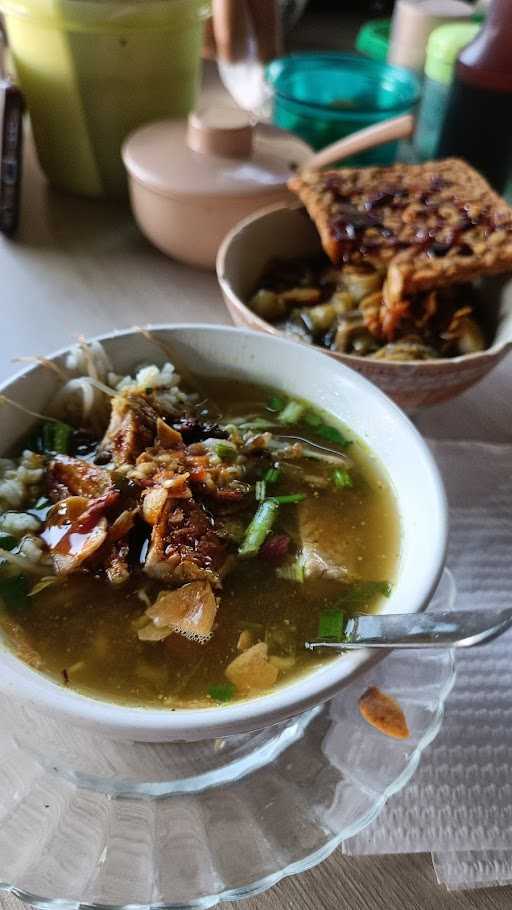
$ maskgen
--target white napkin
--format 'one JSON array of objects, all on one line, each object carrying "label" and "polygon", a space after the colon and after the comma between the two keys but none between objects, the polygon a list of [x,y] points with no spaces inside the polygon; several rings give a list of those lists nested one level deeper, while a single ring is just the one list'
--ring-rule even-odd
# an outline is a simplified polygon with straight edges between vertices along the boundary
[{"label": "white napkin", "polygon": [[[457,681],[448,701],[445,720],[440,734],[424,755],[417,773],[404,791],[392,798],[374,824],[344,845],[345,852],[352,855],[432,851],[438,880],[453,889],[512,882],[512,629],[498,640],[481,648],[457,654]],[[446,482],[451,513],[451,529],[448,562],[458,585],[457,609],[483,609],[512,606],[512,446],[467,442],[437,442],[430,444]]]}]

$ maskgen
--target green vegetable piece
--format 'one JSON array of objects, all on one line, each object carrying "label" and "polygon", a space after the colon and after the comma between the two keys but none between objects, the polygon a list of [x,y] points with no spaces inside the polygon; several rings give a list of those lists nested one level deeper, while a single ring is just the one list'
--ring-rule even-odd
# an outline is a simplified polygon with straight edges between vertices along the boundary
[{"label": "green vegetable piece", "polygon": [[216,454],[223,460],[229,461],[233,461],[237,456],[237,452],[235,448],[230,444],[226,442],[218,442],[215,447]]},{"label": "green vegetable piece", "polygon": [[272,497],[266,501],[273,502],[279,504],[294,504],[302,502],[306,499],[306,494],[302,493],[293,493],[284,495]]},{"label": "green vegetable piece", "polygon": [[237,426],[239,430],[243,430],[252,431],[272,429],[275,425],[275,422],[261,417],[256,417],[250,420],[240,422]]},{"label": "green vegetable piece", "polygon": [[16,538],[11,535],[7,535],[1,534],[0,537],[0,548],[7,551],[11,551],[17,546],[18,542]]},{"label": "green vegetable piece", "polygon": [[349,472],[345,469],[336,469],[333,473],[333,477],[334,483],[337,488],[344,488],[353,486],[353,481],[351,476]]},{"label": "green vegetable piece", "polygon": [[303,584],[305,580],[305,576],[304,563],[302,557],[297,557],[293,562],[276,567],[276,576],[284,580],[295,582],[301,584]]},{"label": "green vegetable piece", "polygon": [[290,401],[279,415],[278,419],[281,424],[291,425],[297,423],[301,418],[305,410],[305,405],[295,401]]},{"label": "green vegetable piece", "polygon": [[36,502],[32,509],[36,510],[40,510],[48,508],[53,505],[52,501],[46,497],[40,497]]},{"label": "green vegetable piece", "polygon": [[69,425],[63,422],[53,423],[53,451],[59,454],[68,454],[70,449],[70,445],[73,428]]},{"label": "green vegetable piece", "polygon": [[232,698],[236,690],[235,684],[228,682],[225,683],[214,684],[209,687],[208,692],[209,696],[214,700],[221,703],[229,702]]},{"label": "green vegetable piece", "polygon": [[354,610],[360,609],[368,605],[375,596],[382,595],[389,598],[392,589],[390,583],[386,581],[363,581],[352,584],[339,598],[337,602],[342,606]]},{"label": "green vegetable piece", "polygon": [[343,436],[343,434],[336,428],[326,424],[321,424],[315,428],[315,433],[319,436],[329,441],[338,445],[343,448],[345,448],[351,445],[352,441]]},{"label": "green vegetable piece", "polygon": [[53,442],[54,438],[53,434],[54,432],[54,427],[53,423],[48,422],[43,424],[41,432],[42,441],[42,445],[43,451],[48,452],[54,452]]},{"label": "green vegetable piece", "polygon": [[343,612],[339,609],[335,608],[331,608],[321,612],[319,619],[318,632],[318,637],[322,639],[331,639],[335,641],[343,641],[345,624]]},{"label": "green vegetable piece", "polygon": [[27,509],[27,513],[34,515],[42,521],[46,520],[48,513],[54,504],[52,501],[44,497],[40,497],[34,505]]},{"label": "green vegetable piece", "polygon": [[266,484],[265,480],[258,480],[255,485],[255,496],[256,500],[262,502],[266,497]]},{"label": "green vegetable piece", "polygon": [[314,430],[315,434],[323,438],[344,448],[352,444],[350,439],[349,441],[337,428],[325,423],[321,416],[314,411],[307,411],[302,418],[303,422],[309,426]]},{"label": "green vegetable piece", "polygon": [[272,467],[268,469],[263,478],[266,483],[269,484],[277,483],[281,476],[281,472],[277,467]]},{"label": "green vegetable piece", "polygon": [[238,552],[241,557],[251,557],[256,556],[265,540],[272,527],[276,517],[279,507],[278,503],[272,500],[264,500],[260,505],[255,515],[246,530],[244,538],[239,548]]},{"label": "green vegetable piece", "polygon": [[282,411],[285,407],[286,401],[280,397],[275,395],[270,398],[266,409],[276,412]]},{"label": "green vegetable piece", "polygon": [[41,444],[42,450],[46,453],[55,454],[69,454],[71,437],[74,429],[68,424],[61,422],[47,422],[42,425],[41,434]]},{"label": "green vegetable piece", "polygon": [[0,578],[0,597],[4,602],[8,609],[13,610],[21,609],[29,604],[27,597],[29,584],[24,574],[17,576],[9,576]]},{"label": "green vegetable piece", "polygon": [[323,423],[322,419],[319,414],[313,411],[309,411],[304,414],[303,419],[304,423],[314,428],[319,426]]}]

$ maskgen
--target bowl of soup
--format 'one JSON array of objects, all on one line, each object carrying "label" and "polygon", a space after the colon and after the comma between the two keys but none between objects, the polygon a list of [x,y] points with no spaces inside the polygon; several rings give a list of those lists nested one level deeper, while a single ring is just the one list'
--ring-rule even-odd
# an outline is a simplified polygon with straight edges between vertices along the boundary
[{"label": "bowl of soup", "polygon": [[367,651],[336,656],[306,650],[306,642],[319,637],[342,640],[347,618],[363,612],[408,613],[423,610],[437,584],[446,555],[447,513],[443,486],[428,447],[404,414],[381,392],[349,368],[290,341],[240,329],[203,325],[176,325],[114,333],[51,355],[18,374],[2,386],[0,488],[0,690],[72,723],[86,725],[108,735],[144,741],[197,740],[263,728],[328,699],[372,659]]}]

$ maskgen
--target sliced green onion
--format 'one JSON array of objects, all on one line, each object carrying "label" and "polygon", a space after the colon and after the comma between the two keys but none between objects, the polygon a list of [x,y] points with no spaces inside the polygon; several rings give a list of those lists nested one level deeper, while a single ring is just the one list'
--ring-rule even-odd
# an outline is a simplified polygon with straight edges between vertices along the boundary
[{"label": "sliced green onion", "polygon": [[280,566],[276,568],[276,575],[281,579],[303,584],[305,579],[304,564],[302,557],[297,557],[293,562]]},{"label": "sliced green onion", "polygon": [[337,444],[343,447],[347,447],[352,443],[337,428],[327,424],[317,412],[313,411],[307,411],[302,418],[303,422],[309,426],[314,430],[315,434],[329,441]]},{"label": "sliced green onion", "polygon": [[0,597],[4,602],[8,609],[17,609],[27,606],[28,583],[27,578],[23,575],[12,576],[0,578]]},{"label": "sliced green onion", "polygon": [[0,548],[9,551],[13,550],[18,544],[18,540],[11,535],[1,534],[0,537]]},{"label": "sliced green onion", "polygon": [[236,425],[240,431],[256,431],[272,429],[276,426],[276,422],[265,419],[265,418],[256,417],[252,419],[242,421]]},{"label": "sliced green onion", "polygon": [[335,486],[338,488],[353,487],[353,482],[352,477],[348,471],[340,468],[341,469],[336,469],[333,473],[333,478]]},{"label": "sliced green onion", "polygon": [[353,443],[349,440],[336,428],[326,424],[321,424],[315,428],[315,434],[329,441],[338,445],[343,448],[350,446]]},{"label": "sliced green onion", "polygon": [[41,430],[41,446],[43,451],[47,453],[67,454],[69,453],[71,437],[74,429],[69,425],[60,421],[53,421],[44,423]]},{"label": "sliced green onion", "polygon": [[280,479],[281,473],[280,469],[275,467],[270,467],[267,471],[264,476],[264,480],[267,484],[271,484],[276,483]]},{"label": "sliced green onion", "polygon": [[35,510],[40,510],[48,508],[53,505],[52,501],[46,497],[40,497],[32,508]]},{"label": "sliced green onion", "polygon": [[375,596],[382,595],[386,597],[390,596],[392,588],[388,581],[360,581],[352,584],[337,600],[344,608],[348,607],[354,610],[368,605]]},{"label": "sliced green onion", "polygon": [[309,411],[304,414],[303,418],[303,422],[312,427],[317,427],[321,425],[323,421],[319,414],[313,411]]},{"label": "sliced green onion", "polygon": [[293,493],[284,495],[271,497],[267,502],[273,502],[277,504],[293,504],[303,502],[306,498],[306,494],[302,493]]},{"label": "sliced green onion", "polygon": [[255,484],[255,497],[257,501],[262,502],[266,497],[266,484],[265,480],[258,480]]},{"label": "sliced green onion", "polygon": [[28,514],[34,515],[42,521],[46,520],[48,513],[54,504],[51,500],[45,497],[40,497],[35,504],[27,509]]},{"label": "sliced green onion", "polygon": [[301,418],[305,410],[305,405],[295,401],[290,401],[279,415],[278,419],[280,423],[289,425],[297,423]]},{"label": "sliced green onion", "polygon": [[44,423],[42,429],[42,442],[43,450],[47,452],[53,452],[53,423]]},{"label": "sliced green onion", "polygon": [[272,527],[278,511],[279,507],[278,503],[273,500],[266,500],[259,505],[257,511],[245,532],[244,538],[239,548],[238,552],[241,557],[251,557],[256,556],[265,540]]},{"label": "sliced green onion", "polygon": [[342,610],[335,608],[331,608],[321,612],[319,619],[318,630],[318,638],[323,639],[330,639],[336,641],[342,641],[344,636],[344,616]]},{"label": "sliced green onion", "polygon": [[59,454],[69,454],[71,437],[74,429],[69,425],[60,421],[59,423],[53,425],[54,451]]},{"label": "sliced green onion", "polygon": [[233,444],[226,442],[221,441],[215,444],[215,451],[218,456],[223,460],[232,461],[237,457],[237,451]]},{"label": "sliced green onion", "polygon": [[285,400],[278,396],[274,394],[270,399],[267,406],[269,410],[278,412],[284,409],[286,404]]},{"label": "sliced green onion", "polygon": [[216,684],[210,686],[208,690],[209,697],[218,702],[227,702],[231,700],[236,690],[235,684],[228,682],[224,683]]}]

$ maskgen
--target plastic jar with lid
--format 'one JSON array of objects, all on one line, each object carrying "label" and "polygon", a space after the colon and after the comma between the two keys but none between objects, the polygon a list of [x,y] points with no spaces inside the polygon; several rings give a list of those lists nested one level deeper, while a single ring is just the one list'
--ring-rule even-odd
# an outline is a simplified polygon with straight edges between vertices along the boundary
[{"label": "plastic jar with lid", "polygon": [[87,196],[121,196],[128,191],[120,152],[121,144],[131,130],[152,119],[186,116],[195,103],[199,87],[203,23],[210,11],[210,0],[0,0],[0,11],[5,19],[9,44],[18,78],[27,100],[39,160],[51,184],[59,189]]}]

